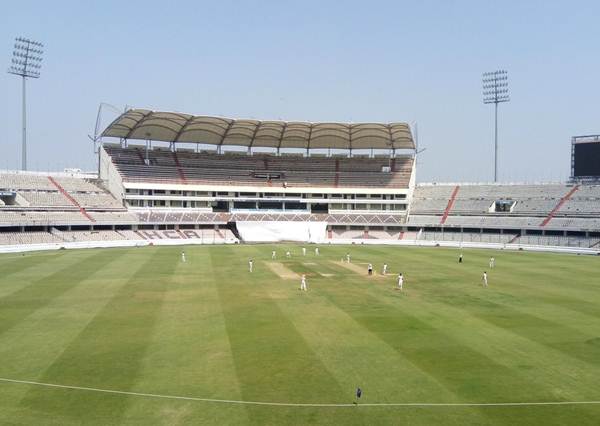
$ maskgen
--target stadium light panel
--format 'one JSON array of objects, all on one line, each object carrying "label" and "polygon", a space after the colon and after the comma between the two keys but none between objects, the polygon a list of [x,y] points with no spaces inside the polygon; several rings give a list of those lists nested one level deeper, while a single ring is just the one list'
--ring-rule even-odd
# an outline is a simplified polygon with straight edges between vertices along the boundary
[{"label": "stadium light panel", "polygon": [[494,137],[494,182],[498,182],[498,104],[510,101],[508,86],[508,72],[505,70],[495,70],[497,71],[485,72],[482,74],[483,104],[495,104]]},{"label": "stadium light panel", "polygon": [[12,62],[8,69],[8,73],[22,77],[22,169],[27,171],[27,158],[26,105],[26,78],[40,78],[40,73],[41,65],[43,58],[43,44],[39,42],[21,37],[15,39]]}]

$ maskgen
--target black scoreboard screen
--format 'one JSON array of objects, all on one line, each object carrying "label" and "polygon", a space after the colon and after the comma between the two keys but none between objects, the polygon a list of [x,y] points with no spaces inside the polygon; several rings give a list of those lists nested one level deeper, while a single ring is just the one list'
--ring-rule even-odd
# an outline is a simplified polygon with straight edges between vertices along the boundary
[{"label": "black scoreboard screen", "polygon": [[600,142],[590,142],[586,143],[577,143],[573,144],[573,177],[600,177]]}]

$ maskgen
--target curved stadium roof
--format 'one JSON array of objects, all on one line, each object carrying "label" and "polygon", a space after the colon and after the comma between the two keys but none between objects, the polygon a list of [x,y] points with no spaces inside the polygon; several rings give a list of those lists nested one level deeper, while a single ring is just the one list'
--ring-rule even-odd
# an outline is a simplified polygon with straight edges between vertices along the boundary
[{"label": "curved stadium roof", "polygon": [[414,149],[415,147],[409,125],[405,123],[321,123],[272,121],[265,121],[204,116],[195,116],[187,114],[170,112],[158,112],[141,109],[131,109],[120,116],[105,129],[101,136],[144,140],[238,146],[257,147],[289,148],[386,149]]}]

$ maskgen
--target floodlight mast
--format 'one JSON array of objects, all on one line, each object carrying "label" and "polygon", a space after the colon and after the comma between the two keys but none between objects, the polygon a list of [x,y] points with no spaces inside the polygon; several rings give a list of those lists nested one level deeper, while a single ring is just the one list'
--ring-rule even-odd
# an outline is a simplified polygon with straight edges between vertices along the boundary
[{"label": "floodlight mast", "polygon": [[495,105],[494,138],[494,182],[498,182],[498,104],[501,103],[510,101],[508,90],[508,76],[506,70],[495,70],[497,71],[483,73],[482,79],[483,95],[483,103],[488,104],[492,103]]},{"label": "floodlight mast", "polygon": [[15,40],[12,63],[8,70],[8,73],[22,77],[22,170],[27,170],[27,135],[26,104],[26,78],[39,78],[43,52],[43,44],[38,42],[21,37],[17,37]]}]

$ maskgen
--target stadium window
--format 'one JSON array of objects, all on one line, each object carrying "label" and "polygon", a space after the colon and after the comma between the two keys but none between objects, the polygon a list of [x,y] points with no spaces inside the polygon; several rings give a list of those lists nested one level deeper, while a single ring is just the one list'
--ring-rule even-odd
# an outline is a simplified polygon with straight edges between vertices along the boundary
[{"label": "stadium window", "polygon": [[258,208],[262,210],[282,210],[283,208],[283,203],[281,202],[267,201],[262,201],[258,203]]},{"label": "stadium window", "polygon": [[286,202],[285,205],[285,209],[288,210],[301,210],[303,211],[307,209],[307,205],[302,203],[292,202]]},{"label": "stadium window", "polygon": [[250,209],[255,210],[256,208],[256,202],[249,202],[239,201],[235,201],[233,207],[236,209]]}]

